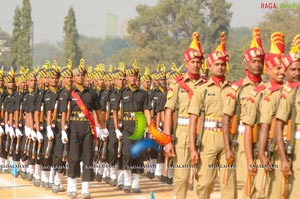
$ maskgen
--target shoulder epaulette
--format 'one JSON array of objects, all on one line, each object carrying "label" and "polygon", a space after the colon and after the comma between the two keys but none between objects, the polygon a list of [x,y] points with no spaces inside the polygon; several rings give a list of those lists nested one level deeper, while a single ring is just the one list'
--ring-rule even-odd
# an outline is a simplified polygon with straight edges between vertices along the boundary
[{"label": "shoulder epaulette", "polygon": [[300,82],[293,82],[295,83],[290,83],[286,85],[284,89],[285,89],[286,92],[290,92],[296,87],[300,87]]},{"label": "shoulder epaulette", "polygon": [[267,94],[269,95],[273,93],[275,91],[281,90],[280,89],[282,85],[275,85],[273,86],[269,88],[268,87]]},{"label": "shoulder epaulette", "polygon": [[263,85],[258,86],[253,90],[249,93],[253,96],[256,96],[258,93],[266,88],[267,87],[263,84]]},{"label": "shoulder epaulette", "polygon": [[232,89],[236,91],[241,87],[243,83],[243,79],[242,79],[238,80],[238,81],[233,83],[231,87],[232,87]]}]

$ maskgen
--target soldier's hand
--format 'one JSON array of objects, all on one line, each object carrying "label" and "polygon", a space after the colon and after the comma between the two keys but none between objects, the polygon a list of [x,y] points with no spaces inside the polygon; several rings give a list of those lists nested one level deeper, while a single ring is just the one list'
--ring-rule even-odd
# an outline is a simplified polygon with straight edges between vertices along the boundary
[{"label": "soldier's hand", "polygon": [[61,133],[61,140],[63,144],[66,144],[68,142],[68,138],[67,134],[65,130],[62,130]]},{"label": "soldier's hand", "polygon": [[175,157],[174,147],[173,146],[171,142],[166,145],[165,146],[165,152],[168,157]]},{"label": "soldier's hand", "polygon": [[11,125],[9,128],[9,134],[11,138],[15,137],[15,133],[13,127]]},{"label": "soldier's hand", "polygon": [[102,129],[99,129],[101,128],[97,126],[96,129],[97,138],[101,139],[102,135]]},{"label": "soldier's hand", "polygon": [[9,135],[9,131],[10,127],[8,124],[5,124],[5,131],[6,135]]},{"label": "soldier's hand", "polygon": [[105,129],[102,129],[102,135],[101,139],[104,140],[108,137],[109,133],[108,129],[107,128],[103,128]]},{"label": "soldier's hand", "polygon": [[35,131],[33,130],[31,130],[31,134],[32,140],[36,140],[37,136]]},{"label": "soldier's hand", "polygon": [[199,158],[198,154],[196,150],[192,150],[194,151],[190,151],[191,161],[192,164],[194,165],[198,164],[199,160]]},{"label": "soldier's hand", "polygon": [[48,126],[47,127],[47,136],[49,140],[52,140],[54,138],[54,134],[50,125]]},{"label": "soldier's hand", "polygon": [[271,170],[272,172],[272,166],[271,162],[265,155],[261,155],[259,158],[261,163],[261,166],[262,164],[265,170],[270,172]]},{"label": "soldier's hand", "polygon": [[248,163],[247,161],[248,171],[252,176],[255,176],[257,172],[257,170],[256,166],[253,161],[249,161]]},{"label": "soldier's hand", "polygon": [[0,136],[4,135],[4,131],[1,125],[0,126]]},{"label": "soldier's hand", "polygon": [[289,163],[287,162],[289,161],[282,161],[281,164],[281,170],[283,174],[283,175],[287,176],[292,174]]},{"label": "soldier's hand", "polygon": [[43,137],[40,131],[37,131],[36,134],[37,134],[37,138],[38,142],[42,142],[43,138]]},{"label": "soldier's hand", "polygon": [[227,150],[226,151],[226,157],[227,163],[232,164],[234,163],[235,159],[234,154],[231,149]]},{"label": "soldier's hand", "polygon": [[16,128],[15,130],[17,138],[18,137],[22,137],[23,136],[19,128]]},{"label": "soldier's hand", "polygon": [[122,137],[122,132],[118,129],[115,130],[115,131],[117,139],[120,140]]}]

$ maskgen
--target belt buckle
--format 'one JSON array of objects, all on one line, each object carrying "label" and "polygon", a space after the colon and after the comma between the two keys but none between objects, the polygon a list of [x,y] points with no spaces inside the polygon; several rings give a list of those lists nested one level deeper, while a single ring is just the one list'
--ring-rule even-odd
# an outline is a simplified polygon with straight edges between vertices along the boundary
[{"label": "belt buckle", "polygon": [[222,122],[216,122],[216,128],[222,128]]},{"label": "belt buckle", "polygon": [[135,112],[131,112],[130,115],[130,117],[134,117],[135,116]]},{"label": "belt buckle", "polygon": [[79,118],[83,118],[85,115],[83,113],[79,113],[78,116]]}]

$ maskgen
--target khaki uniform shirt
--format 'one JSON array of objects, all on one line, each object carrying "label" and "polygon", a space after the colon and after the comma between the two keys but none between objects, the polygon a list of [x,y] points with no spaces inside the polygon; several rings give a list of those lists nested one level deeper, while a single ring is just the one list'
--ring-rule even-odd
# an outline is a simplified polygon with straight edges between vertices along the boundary
[{"label": "khaki uniform shirt", "polygon": [[[264,84],[265,83],[260,83],[257,87],[253,89],[251,90],[245,102],[242,107],[242,111],[241,118],[242,123],[252,126],[255,124],[258,114],[260,110],[259,105],[261,101],[266,87]],[[270,88],[270,84],[266,86],[269,86]],[[260,89],[256,89],[256,88],[259,88]]]},{"label": "khaki uniform shirt", "polygon": [[[182,88],[181,87],[176,81],[177,80],[172,80],[172,81],[168,89],[167,97],[167,101],[165,105],[165,108],[170,108],[173,112],[178,106],[178,114],[187,114],[187,111],[190,101],[188,94],[188,92]],[[193,91],[202,84],[204,80],[200,79],[198,81],[192,80],[189,78],[187,74],[184,74],[184,81]]]},{"label": "khaki uniform shirt", "polygon": [[[225,99],[227,94],[231,91],[231,85],[226,81],[223,83],[221,87],[218,87],[211,78],[210,78],[208,82],[204,84],[200,87],[196,89],[192,98],[188,109],[188,113],[200,116],[200,110],[203,105],[205,105],[205,113],[206,117],[221,118],[223,117],[222,107],[224,106],[224,101],[221,99]],[[204,95],[204,91],[207,90],[205,98]]]},{"label": "khaki uniform shirt", "polygon": [[267,88],[261,101],[260,106],[260,123],[269,124],[271,124],[272,119],[274,118],[276,113],[276,109],[278,106],[280,94],[280,88],[273,88],[269,82],[267,85]]},{"label": "khaki uniform shirt", "polygon": [[276,118],[281,120],[285,122],[287,122],[290,116],[292,108],[295,106],[296,110],[296,116],[295,120],[297,124],[300,124],[300,92],[298,87],[298,90],[295,97],[295,104],[293,104],[293,97],[295,90],[296,89],[293,89],[287,85],[283,87],[284,88],[280,97],[280,100],[278,108],[276,115]]},{"label": "khaki uniform shirt", "polygon": [[[240,87],[238,89],[234,83],[231,87],[233,87],[232,88],[230,93],[226,96],[224,105],[223,109],[223,113],[230,116],[233,116],[235,113],[236,104],[239,103],[240,103],[242,108],[245,105],[246,101],[246,100],[249,94],[255,87],[254,83],[247,77],[243,80],[242,86]],[[243,111],[243,109],[241,109],[241,117],[240,115],[241,119],[245,114]],[[243,89],[240,91],[241,87]],[[238,97],[238,93],[239,95],[239,100]]]}]

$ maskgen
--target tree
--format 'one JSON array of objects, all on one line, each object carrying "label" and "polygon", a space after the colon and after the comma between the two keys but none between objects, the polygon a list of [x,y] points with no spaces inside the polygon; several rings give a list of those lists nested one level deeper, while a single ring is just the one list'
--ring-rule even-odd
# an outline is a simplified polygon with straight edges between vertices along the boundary
[{"label": "tree", "polygon": [[[139,52],[147,52],[147,55],[137,54],[135,58],[138,63],[146,63],[147,66],[152,66],[156,67],[158,63],[163,63],[167,66],[174,62],[177,66],[183,64],[183,52],[189,45],[192,39],[192,35],[194,31],[199,32],[200,40],[206,53],[210,43],[215,43],[222,31],[228,31],[231,15],[229,11],[231,5],[224,0],[223,1],[223,5],[215,5],[219,3],[215,0],[161,0],[154,6],[140,5],[136,7],[138,17],[128,21],[128,31],[129,35],[128,39]],[[216,33],[212,35],[209,31],[216,31]],[[123,60],[125,61],[132,63],[132,60]],[[206,15],[208,11],[210,14]]]},{"label": "tree", "polygon": [[10,59],[10,63],[12,66],[21,64],[20,63],[20,57],[22,53],[22,48],[20,48],[21,43],[20,45],[21,39],[20,40],[21,28],[21,11],[19,7],[16,7],[15,12],[13,26],[13,31],[11,41],[11,46]]},{"label": "tree", "polygon": [[21,48],[20,51],[20,58],[19,65],[22,66],[30,68],[32,67],[32,55],[31,42],[31,38],[33,30],[32,31],[33,23],[31,17],[31,5],[29,0],[23,0],[23,4],[21,14],[21,26],[20,35],[21,35],[20,39],[19,48]]},{"label": "tree", "polygon": [[232,12],[230,12],[231,3],[227,2],[224,0],[211,0],[208,4],[209,14],[207,19],[208,21],[206,32],[204,40],[206,48],[207,50],[208,48],[209,52],[214,50],[219,44],[219,40],[221,32],[225,32],[226,36],[228,35],[228,31],[230,27],[230,23],[232,15]]},{"label": "tree", "polygon": [[78,65],[81,58],[81,52],[78,45],[79,35],[76,26],[76,21],[74,9],[71,7],[68,12],[68,14],[65,18],[64,24],[64,28],[63,29],[65,34],[64,41],[64,54],[67,62],[67,59],[71,59],[73,63],[74,67]]}]

